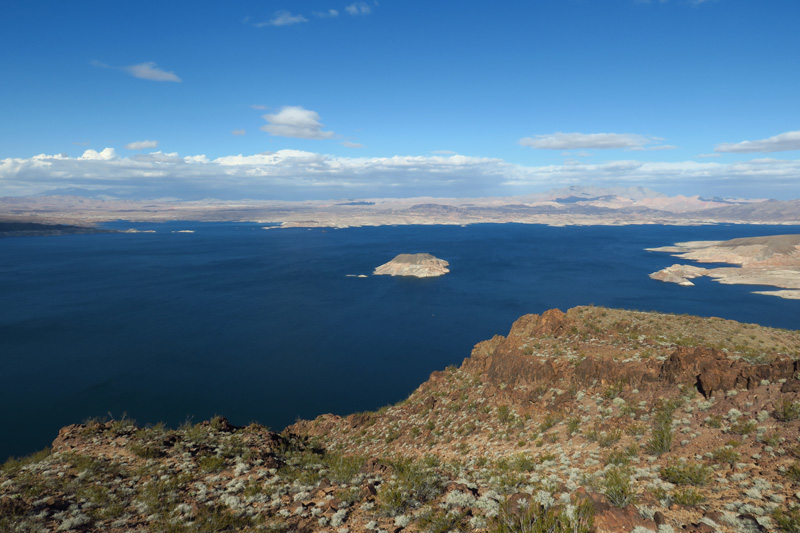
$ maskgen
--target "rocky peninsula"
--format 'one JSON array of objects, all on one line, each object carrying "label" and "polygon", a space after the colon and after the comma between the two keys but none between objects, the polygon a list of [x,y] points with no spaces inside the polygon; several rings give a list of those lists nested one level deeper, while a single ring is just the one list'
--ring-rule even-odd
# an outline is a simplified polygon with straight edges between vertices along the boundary
[{"label": "rocky peninsula", "polygon": [[390,261],[376,268],[373,273],[375,275],[410,276],[421,278],[441,276],[449,272],[449,263],[430,254],[426,253],[418,253],[416,254],[400,254]]},{"label": "rocky peninsula", "polygon": [[692,265],[676,264],[651,274],[652,279],[688,286],[694,285],[690,279],[706,276],[724,284],[767,285],[785,290],[753,291],[759,294],[771,295],[785,298],[800,299],[800,235],[776,235],[734,239],[726,241],[698,241],[677,243],[673,246],[647,249],[651,251],[666,252],[680,258],[702,263],[726,263],[740,266],[730,267],[704,268]]}]

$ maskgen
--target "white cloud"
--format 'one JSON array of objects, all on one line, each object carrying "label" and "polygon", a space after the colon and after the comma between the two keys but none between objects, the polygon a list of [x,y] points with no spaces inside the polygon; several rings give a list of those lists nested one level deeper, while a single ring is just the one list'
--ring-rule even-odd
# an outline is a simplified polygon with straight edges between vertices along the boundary
[{"label": "white cloud", "polygon": [[0,159],[0,196],[34,194],[71,187],[102,191],[113,196],[204,198],[317,198],[439,195],[456,196],[510,195],[569,185],[617,186],[682,187],[685,193],[696,194],[698,185],[723,195],[742,195],[742,191],[750,191],[762,197],[774,190],[778,198],[786,199],[789,191],[800,197],[797,177],[800,173],[800,161],[766,158],[727,164],[707,161],[651,162],[625,160],[591,163],[576,161],[560,165],[526,166],[509,163],[501,159],[457,155],[447,156],[337,157],[294,149],[251,155],[234,155],[210,159],[204,155],[182,156],[178,154],[157,152],[119,158],[111,147],[101,151],[87,150],[79,157],[69,157],[62,154]]},{"label": "white cloud", "polygon": [[294,15],[290,12],[286,10],[282,10],[274,13],[273,18],[268,21],[253,24],[256,27],[272,26],[276,27],[293,25],[295,24],[308,22],[308,20],[301,14]]},{"label": "white cloud", "polygon": [[351,148],[363,148],[364,146],[363,144],[349,141],[342,141],[340,144],[346,147]]},{"label": "white cloud", "polygon": [[108,147],[99,152],[92,149],[88,149],[77,159],[81,160],[104,161],[108,161],[118,159],[114,149]]},{"label": "white cloud", "polygon": [[262,130],[276,136],[310,139],[324,139],[334,137],[334,132],[321,130],[324,126],[320,121],[318,113],[299,106],[286,106],[279,109],[277,113],[263,115],[263,118],[269,123],[261,127]]},{"label": "white cloud", "polygon": [[129,66],[117,67],[111,66],[98,61],[92,61],[91,64],[96,67],[112,69],[125,71],[135,77],[148,80],[155,81],[177,82],[178,83],[183,81],[173,72],[169,72],[158,68],[155,62],[147,62]]},{"label": "white cloud", "polygon": [[723,143],[715,146],[715,152],[738,153],[769,153],[783,151],[800,150],[800,131],[790,131],[765,139],[750,141],[744,141],[737,143]]},{"label": "white cloud", "polygon": [[137,141],[126,144],[125,148],[129,150],[135,150],[150,149],[158,147],[158,141],[148,140],[142,141]]},{"label": "white cloud", "polygon": [[242,136],[246,134],[246,130],[244,129],[234,129],[236,130],[232,130],[231,133],[236,136]]},{"label": "white cloud", "polygon": [[520,145],[538,149],[561,150],[586,149],[643,149],[648,144],[660,139],[631,134],[603,133],[586,134],[582,133],[568,133],[556,132],[556,133],[523,138],[519,141]]},{"label": "white cloud", "polygon": [[345,7],[347,12],[351,15],[365,15],[371,13],[371,7],[362,1],[363,2],[356,2]]},{"label": "white cloud", "polygon": [[333,9],[329,9],[328,11],[318,12],[317,11],[313,12],[313,15],[320,18],[332,18],[336,17],[340,14],[337,10]]},{"label": "white cloud", "polygon": [[708,153],[706,154],[699,154],[694,157],[699,158],[713,158],[720,157],[723,155],[719,153]]}]

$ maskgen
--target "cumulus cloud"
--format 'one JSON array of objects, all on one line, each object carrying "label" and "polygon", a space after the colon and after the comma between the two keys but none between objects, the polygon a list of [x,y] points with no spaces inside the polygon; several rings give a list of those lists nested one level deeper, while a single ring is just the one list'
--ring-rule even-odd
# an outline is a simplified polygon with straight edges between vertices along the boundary
[{"label": "cumulus cloud", "polygon": [[371,7],[362,1],[363,2],[356,2],[347,6],[346,6],[345,10],[351,15],[365,15],[371,13]]},{"label": "cumulus cloud", "polygon": [[234,129],[236,130],[232,130],[231,133],[236,136],[242,136],[246,134],[246,130],[244,129]]},{"label": "cumulus cloud", "polygon": [[[77,159],[82,160],[107,161],[117,159],[116,151],[112,148],[108,147],[99,152],[92,149],[88,149]],[[59,158],[63,160],[63,157]]]},{"label": "cumulus cloud", "polygon": [[324,126],[320,121],[318,113],[299,106],[286,106],[279,109],[277,113],[263,115],[263,118],[269,123],[261,127],[261,129],[275,136],[309,139],[325,139],[334,137],[335,133],[330,131],[322,131]]},{"label": "cumulus cloud", "polygon": [[650,143],[661,140],[660,138],[651,138],[634,134],[600,133],[589,134],[579,133],[567,133],[557,132],[552,134],[538,135],[534,137],[526,137],[518,141],[520,145],[537,149],[560,150],[589,149],[618,149],[641,150]]},{"label": "cumulus cloud", "polygon": [[129,150],[135,150],[150,149],[158,147],[158,141],[150,140],[145,140],[143,141],[137,141],[126,144],[125,148]]},{"label": "cumulus cloud", "polygon": [[750,141],[744,141],[737,143],[722,143],[715,146],[715,152],[736,153],[769,153],[783,151],[800,150],[800,131],[790,131],[765,139]]},{"label": "cumulus cloud", "polygon": [[256,27],[274,26],[275,27],[286,26],[308,22],[308,20],[301,14],[294,15],[290,12],[286,10],[281,10],[274,13],[273,18],[267,21],[253,24]]},{"label": "cumulus cloud", "polygon": [[131,75],[138,78],[154,81],[169,82],[183,82],[174,72],[169,72],[158,68],[155,62],[147,62],[129,66],[117,67],[108,65],[98,61],[92,61],[92,65],[98,67],[125,71]]},{"label": "cumulus cloud", "polygon": [[112,148],[99,151],[87,150],[79,157],[43,154],[29,158],[8,158],[0,160],[0,196],[45,193],[50,190],[72,187],[98,191],[117,196],[201,198],[317,198],[442,195],[453,196],[510,195],[569,185],[683,187],[686,193],[694,194],[699,183],[722,194],[741,194],[742,190],[756,191],[759,196],[775,190],[785,199],[787,188],[797,188],[797,177],[800,173],[800,161],[769,158],[727,164],[707,161],[659,162],[621,160],[592,163],[576,161],[561,165],[527,166],[509,163],[501,159],[450,155],[372,157],[338,157],[297,150],[288,150],[250,155],[232,155],[211,159],[204,155],[182,156],[176,153],[157,152],[126,157],[118,157]]}]

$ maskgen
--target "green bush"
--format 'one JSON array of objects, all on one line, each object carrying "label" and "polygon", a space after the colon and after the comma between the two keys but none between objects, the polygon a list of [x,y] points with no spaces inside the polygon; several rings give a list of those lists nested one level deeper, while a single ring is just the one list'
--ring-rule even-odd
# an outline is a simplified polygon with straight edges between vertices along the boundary
[{"label": "green bush", "polygon": [[417,507],[439,496],[444,488],[443,480],[436,471],[420,462],[415,462],[409,459],[402,459],[391,463],[394,473],[394,479],[390,482],[382,484],[377,496],[379,508],[384,515],[395,516],[402,513],[408,509]]},{"label": "green bush", "polygon": [[684,487],[673,491],[671,496],[675,504],[686,506],[697,506],[705,501],[705,496],[696,489],[689,487]]},{"label": "green bush", "polygon": [[747,435],[755,431],[756,427],[756,422],[752,420],[748,421],[742,421],[744,420],[733,423],[727,432],[739,435]]},{"label": "green bush", "polygon": [[498,514],[493,520],[488,529],[490,533],[589,533],[594,530],[593,516],[594,509],[590,502],[583,502],[575,508],[573,513],[567,513],[565,509],[557,507],[546,509],[538,503],[532,503],[527,506],[513,507],[507,499],[501,506]]},{"label": "green bush", "polygon": [[28,456],[17,458],[11,457],[0,467],[0,471],[10,476],[14,476],[25,466],[30,464],[37,463],[49,456],[51,452],[51,448],[46,448]]},{"label": "green bush", "polygon": [[366,462],[365,458],[360,456],[349,456],[328,452],[323,459],[323,463],[327,468],[326,476],[330,481],[338,484],[349,483],[359,472]]},{"label": "green bush", "polygon": [[646,444],[646,450],[650,453],[656,455],[660,455],[669,451],[671,447],[673,437],[672,432],[672,420],[673,414],[678,405],[676,401],[667,401],[661,403],[656,410],[653,427],[650,440]]},{"label": "green bush", "polygon": [[607,469],[605,473],[605,477],[601,484],[601,492],[610,500],[612,504],[618,507],[624,507],[635,502],[635,491],[631,485],[630,478],[630,470],[626,467],[618,466],[614,466]]},{"label": "green bush", "polygon": [[773,517],[779,529],[788,533],[800,533],[800,508],[790,509],[782,510],[778,509],[773,513]]},{"label": "green bush", "polygon": [[785,473],[785,476],[795,483],[800,483],[800,462],[796,461],[788,467]]},{"label": "green bush", "polygon": [[608,447],[616,443],[621,439],[622,433],[623,432],[619,429],[612,430],[601,432],[597,435],[597,441],[598,445],[604,448]]},{"label": "green bush", "polygon": [[729,447],[723,447],[717,449],[712,452],[711,461],[718,463],[725,463],[731,465],[733,465],[740,460],[740,454],[731,448]]},{"label": "green bush", "polygon": [[663,480],[679,485],[687,485],[702,486],[707,484],[711,474],[711,468],[697,463],[680,463],[668,466],[661,469],[660,476]]},{"label": "green bush", "polygon": [[774,413],[775,418],[785,422],[795,420],[800,418],[800,402],[794,402],[787,399],[784,399],[777,404]]}]

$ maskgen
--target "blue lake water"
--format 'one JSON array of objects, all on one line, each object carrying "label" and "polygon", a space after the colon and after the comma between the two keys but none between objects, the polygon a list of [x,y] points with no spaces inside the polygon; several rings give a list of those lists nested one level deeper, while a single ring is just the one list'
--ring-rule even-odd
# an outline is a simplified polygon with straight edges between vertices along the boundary
[{"label": "blue lake water", "polygon": [[[702,278],[690,288],[650,280],[648,274],[677,262],[672,256],[643,250],[687,240],[718,240],[767,234],[800,233],[800,226],[704,226],[549,227],[532,225],[412,226],[328,230],[286,229],[265,231],[257,224],[179,222],[156,224],[117,222],[107,227],[153,229],[158,233],[83,235],[0,239],[0,438],[0,460],[48,446],[61,426],[109,414],[118,418],[124,413],[141,423],[199,421],[220,413],[237,425],[255,421],[280,429],[296,420],[330,412],[342,414],[374,408],[403,399],[433,371],[462,361],[477,342],[508,331],[512,322],[522,314],[586,304],[721,317],[800,330],[800,302],[749,293],[754,287],[721,285]],[[398,253],[429,252],[451,263],[451,273],[440,278],[345,277],[349,274],[366,274]],[[186,228],[196,233],[173,233]]]}]

